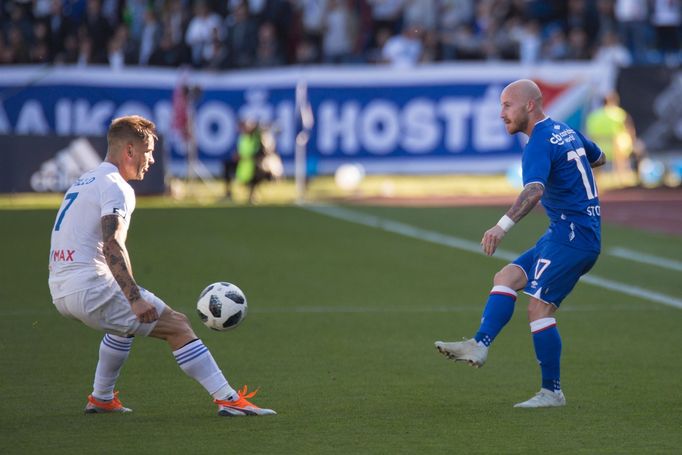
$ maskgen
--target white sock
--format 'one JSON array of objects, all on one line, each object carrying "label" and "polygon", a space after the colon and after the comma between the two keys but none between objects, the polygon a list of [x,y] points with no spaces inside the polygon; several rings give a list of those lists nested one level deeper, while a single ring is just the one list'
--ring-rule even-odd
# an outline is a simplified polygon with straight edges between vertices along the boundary
[{"label": "white sock", "polygon": [[172,352],[178,364],[183,371],[202,385],[213,398],[221,400],[230,400],[237,397],[236,391],[232,389],[216,363],[208,349],[205,347],[200,339],[196,339],[177,350]]},{"label": "white sock", "polygon": [[100,344],[99,355],[99,360],[96,369],[92,395],[99,400],[105,401],[113,399],[114,395],[113,393],[116,381],[123,365],[128,357],[134,339],[109,334],[105,334]]}]

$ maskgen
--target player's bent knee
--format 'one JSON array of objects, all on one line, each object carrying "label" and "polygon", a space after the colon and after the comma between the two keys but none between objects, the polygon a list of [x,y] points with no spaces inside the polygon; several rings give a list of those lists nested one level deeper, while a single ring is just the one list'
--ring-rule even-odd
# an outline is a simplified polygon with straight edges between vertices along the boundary
[{"label": "player's bent knee", "polygon": [[522,289],[526,284],[526,279],[525,275],[520,268],[514,265],[508,264],[494,275],[493,282],[495,286],[506,286],[516,290]]},{"label": "player's bent knee", "polygon": [[554,316],[557,309],[557,307],[549,303],[544,302],[538,299],[531,297],[527,310],[529,323],[536,320]]},{"label": "player's bent knee", "polygon": [[164,311],[150,335],[165,340],[175,349],[182,346],[196,337],[192,329],[187,316],[169,308]]},{"label": "player's bent knee", "polygon": [[189,319],[184,313],[176,312],[178,311],[173,311],[174,326],[177,334],[194,334],[190,324]]}]

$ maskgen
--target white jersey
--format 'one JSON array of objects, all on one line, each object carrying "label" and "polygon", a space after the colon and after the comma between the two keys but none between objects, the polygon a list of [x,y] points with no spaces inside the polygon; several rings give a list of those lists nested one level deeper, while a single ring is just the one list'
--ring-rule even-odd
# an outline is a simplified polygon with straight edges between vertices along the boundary
[{"label": "white jersey", "polygon": [[56,218],[51,237],[51,248],[49,260],[49,285],[53,300],[95,286],[105,281],[114,280],[103,254],[103,245],[101,219],[104,215],[116,214],[120,216],[127,230],[135,204],[134,189],[123,179],[114,163],[102,162],[97,168],[82,175],[67,191]]}]

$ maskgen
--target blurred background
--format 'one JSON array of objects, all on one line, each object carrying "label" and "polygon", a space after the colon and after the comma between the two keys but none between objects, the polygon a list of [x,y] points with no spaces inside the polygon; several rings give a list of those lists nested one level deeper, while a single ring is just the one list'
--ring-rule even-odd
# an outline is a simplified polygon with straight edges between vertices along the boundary
[{"label": "blurred background", "polygon": [[534,79],[543,90],[548,114],[586,132],[604,149],[612,163],[598,176],[602,189],[633,187],[679,189],[682,179],[682,111],[677,100],[682,92],[680,36],[682,32],[682,2],[673,0],[250,0],[2,0],[0,6],[0,193],[62,193],[76,177],[100,161],[106,151],[104,136],[112,118],[133,113],[155,120],[161,136],[155,169],[137,188],[139,194],[171,194],[177,198],[198,193],[245,202],[352,196],[398,197],[405,194],[451,195],[462,187],[477,192],[512,193],[520,186],[520,155],[526,137],[507,135],[499,118],[499,95],[505,84],[522,77]]}]

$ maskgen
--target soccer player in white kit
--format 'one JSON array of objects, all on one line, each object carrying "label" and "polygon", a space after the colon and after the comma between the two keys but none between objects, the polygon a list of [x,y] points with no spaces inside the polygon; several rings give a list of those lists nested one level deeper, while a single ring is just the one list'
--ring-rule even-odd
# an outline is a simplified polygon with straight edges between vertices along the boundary
[{"label": "soccer player in white kit", "polygon": [[186,316],[168,307],[162,300],[136,283],[125,243],[132,214],[135,208],[135,194],[128,180],[142,180],[152,163],[156,137],[154,123],[142,117],[134,115],[113,119],[107,134],[108,150],[105,159],[97,168],[82,175],[66,192],[53,227],[49,263],[49,286],[55,306],[63,316],[79,320],[88,326],[105,332],[100,347],[92,394],[87,399],[85,413],[132,412],[121,404],[114,389],[120,371],[129,354],[135,336],[149,336],[166,340],[180,368],[204,387],[218,406],[218,415],[225,416],[262,415],[275,414],[273,410],[261,408],[248,401],[256,392],[249,393],[246,386],[238,392],[231,387],[210,353],[193,331]]}]

